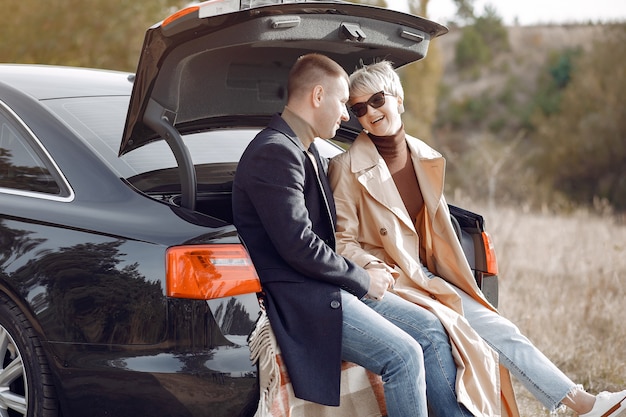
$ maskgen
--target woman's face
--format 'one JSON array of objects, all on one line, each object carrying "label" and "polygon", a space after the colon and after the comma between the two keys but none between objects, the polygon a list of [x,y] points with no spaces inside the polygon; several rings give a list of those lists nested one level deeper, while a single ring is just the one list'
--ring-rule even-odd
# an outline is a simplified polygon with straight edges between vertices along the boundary
[{"label": "woman's face", "polygon": [[[352,97],[350,101],[353,110],[363,128],[374,135],[379,136],[388,136],[396,134],[402,126],[401,111],[402,99],[385,92],[376,92],[365,95]],[[361,116],[358,115],[365,111]],[[384,104],[380,105],[383,100]]]}]

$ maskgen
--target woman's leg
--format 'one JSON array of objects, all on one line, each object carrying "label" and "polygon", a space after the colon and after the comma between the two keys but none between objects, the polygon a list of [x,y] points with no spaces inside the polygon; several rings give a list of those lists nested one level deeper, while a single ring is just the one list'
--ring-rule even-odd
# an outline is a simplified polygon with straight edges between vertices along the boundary
[{"label": "woman's leg", "polygon": [[488,309],[458,288],[454,287],[461,297],[465,316],[470,324],[484,340],[496,350],[500,357],[500,362],[547,408],[551,411],[555,411],[569,394],[577,392],[577,386],[525,337],[511,321]]}]

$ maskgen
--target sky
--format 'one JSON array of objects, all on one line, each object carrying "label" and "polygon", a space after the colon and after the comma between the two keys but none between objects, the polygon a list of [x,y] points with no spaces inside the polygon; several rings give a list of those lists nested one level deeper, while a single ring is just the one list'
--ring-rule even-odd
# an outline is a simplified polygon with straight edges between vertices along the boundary
[{"label": "sky", "polygon": [[[556,23],[596,22],[617,21],[626,22],[626,0],[490,0],[473,0],[476,14],[481,15],[486,4],[490,4],[496,8],[498,15],[502,18],[505,25],[530,25]],[[454,17],[456,11],[453,0],[429,0],[428,6],[429,18],[439,23],[445,24]],[[388,7],[407,12],[406,0],[387,0]]]}]

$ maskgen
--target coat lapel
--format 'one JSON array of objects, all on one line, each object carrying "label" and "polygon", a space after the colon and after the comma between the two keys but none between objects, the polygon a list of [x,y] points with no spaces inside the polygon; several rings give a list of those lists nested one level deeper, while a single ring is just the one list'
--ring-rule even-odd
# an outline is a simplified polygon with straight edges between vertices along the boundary
[{"label": "coat lapel", "polygon": [[315,144],[316,143],[312,143],[309,150],[314,157],[317,168],[316,170],[317,174],[316,176],[319,188],[321,192],[331,222],[332,230],[335,231],[336,213],[336,208],[332,196],[332,192],[327,175],[327,162],[324,164]]},{"label": "coat lapel", "polygon": [[351,171],[356,174],[358,180],[372,197],[374,199],[395,215],[401,222],[411,229],[415,229],[402,200],[398,192],[392,177],[384,161],[365,132],[361,132],[351,147],[352,156],[351,161]]},{"label": "coat lapel", "polygon": [[315,147],[313,151],[319,167],[324,172],[317,174],[318,170],[312,165],[314,163],[308,155],[307,151],[301,141],[296,135],[291,128],[279,114],[274,114],[268,125],[268,127],[278,131],[284,135],[294,145],[304,154],[304,166],[305,170],[311,170],[316,179],[321,198],[324,203],[331,228],[331,230],[335,231],[336,214],[334,202],[331,190],[326,173],[328,162],[322,160]]},{"label": "coat lapel", "polygon": [[[412,230],[416,231],[413,223],[398,192],[392,177],[384,161],[377,151],[375,146],[365,133],[361,132],[351,147],[351,169],[365,189],[373,198],[391,212],[405,225]],[[445,161],[441,154],[429,148],[421,148],[416,141],[408,140],[414,166],[425,203],[430,215],[429,219],[434,219],[443,193]]]},{"label": "coat lapel", "polygon": [[425,148],[420,146],[419,142],[413,140],[409,140],[408,145],[410,149],[414,168],[418,179],[423,198],[431,220],[435,218],[435,214],[439,208],[444,189],[445,165],[445,160],[442,155],[430,148]]}]

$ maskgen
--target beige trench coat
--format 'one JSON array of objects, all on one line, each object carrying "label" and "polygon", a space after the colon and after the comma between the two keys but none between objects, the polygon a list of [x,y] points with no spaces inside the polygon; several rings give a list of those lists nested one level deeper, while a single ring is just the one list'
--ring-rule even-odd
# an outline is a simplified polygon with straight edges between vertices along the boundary
[{"label": "beige trench coat", "polygon": [[339,155],[330,162],[329,175],[337,210],[337,251],[361,266],[392,268],[396,277],[395,292],[404,298],[426,308],[438,316],[449,334],[457,367],[457,398],[476,416],[498,416],[515,417],[519,416],[508,371],[499,365],[497,353],[473,330],[463,316],[461,300],[448,283],[454,284],[490,309],[495,310],[485,298],[478,287],[453,228],[447,204],[443,194],[445,161],[442,155],[421,141],[407,135],[407,140],[427,212],[427,238],[424,243],[431,271],[438,276],[430,280],[424,273],[419,260],[420,238],[396,188],[388,168],[367,135],[362,132],[347,152]]}]

